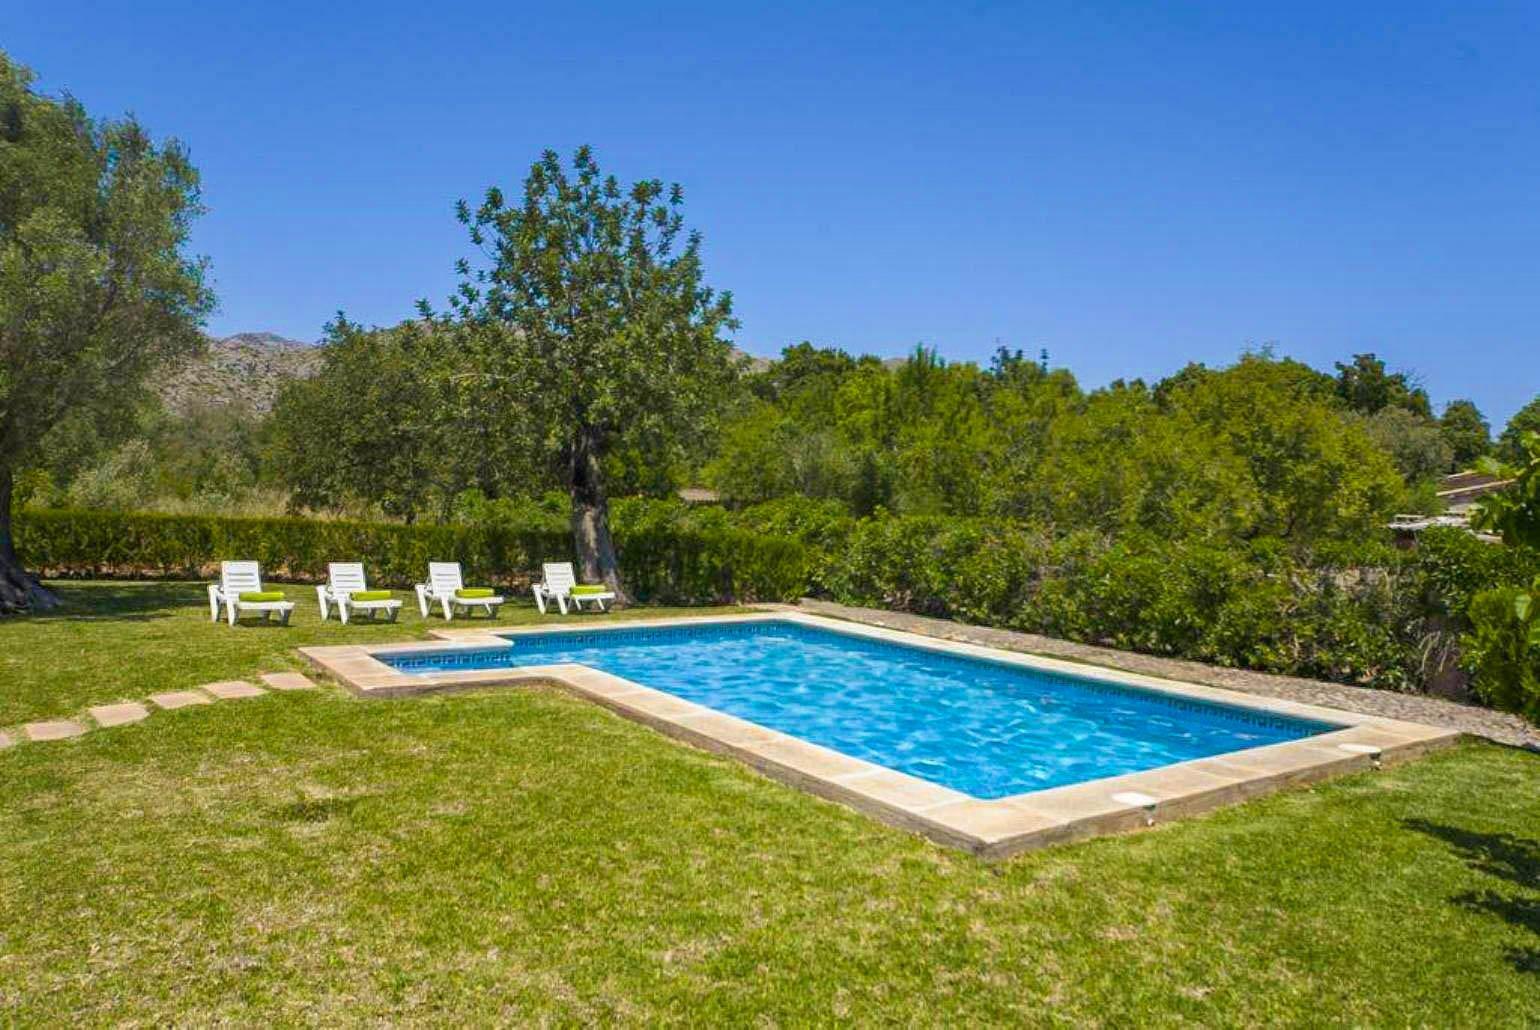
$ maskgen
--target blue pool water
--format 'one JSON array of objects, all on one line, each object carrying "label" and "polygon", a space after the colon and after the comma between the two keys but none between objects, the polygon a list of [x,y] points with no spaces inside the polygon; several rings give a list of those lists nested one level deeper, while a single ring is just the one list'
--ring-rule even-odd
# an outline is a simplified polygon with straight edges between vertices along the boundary
[{"label": "blue pool water", "polygon": [[404,673],[578,662],[853,756],[986,800],[1310,736],[1337,727],[1238,707],[1180,699],[1135,687],[925,650],[786,622],[768,622],[510,636],[513,648],[380,657]]}]

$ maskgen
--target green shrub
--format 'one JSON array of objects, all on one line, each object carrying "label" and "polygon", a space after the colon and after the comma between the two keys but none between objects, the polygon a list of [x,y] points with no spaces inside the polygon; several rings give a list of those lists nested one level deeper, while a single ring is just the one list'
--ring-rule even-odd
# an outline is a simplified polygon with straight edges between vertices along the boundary
[{"label": "green shrub", "polygon": [[894,517],[882,513],[859,521],[845,542],[842,554],[832,555],[824,570],[825,584],[832,595],[843,603],[883,607],[943,617],[954,613],[955,565],[964,552],[977,551],[982,537],[980,526],[970,520],[941,517]]},{"label": "green shrub", "polygon": [[18,518],[17,543],[23,561],[51,576],[138,577],[207,577],[216,573],[220,559],[241,558],[258,560],[269,578],[299,582],[323,581],[328,561],[366,560],[372,580],[383,586],[406,587],[422,580],[428,560],[461,561],[468,579],[525,580],[541,561],[568,554],[571,540],[564,534],[497,527],[416,526],[293,518],[227,518],[214,516],[29,509]]},{"label": "green shrub", "polygon": [[[1515,587],[1540,575],[1540,555],[1529,549],[1492,546],[1458,531],[1429,531],[1412,556],[1378,544],[1306,554],[1269,538],[1238,546],[1137,534],[1113,542],[1097,532],[1055,533],[1001,520],[878,514],[857,520],[827,502],[779,501],[736,512],[635,497],[614,502],[610,522],[627,585],[639,600],[673,603],[792,600],[809,590],[852,605],[874,606],[1233,666],[1401,690],[1421,687],[1432,620],[1452,620],[1442,639],[1458,640],[1475,597],[1496,587]],[[275,581],[319,581],[329,560],[367,560],[373,583],[401,588],[419,580],[429,560],[460,560],[470,581],[524,588],[545,560],[571,560],[571,538],[552,506],[489,502],[476,524],[433,526],[305,520],[26,510],[18,521],[18,543],[25,562],[51,576],[210,577],[220,558],[255,558]],[[1466,640],[1482,696],[1509,707],[1522,706],[1524,682],[1489,601],[1482,601],[1483,622]]]},{"label": "green shrub", "polygon": [[1366,567],[1330,564],[1297,555],[1275,541],[1261,540],[1244,549],[1190,540],[1174,543],[1150,536],[1127,536],[1113,545],[1098,534],[1082,532],[1059,537],[1008,523],[939,517],[879,516],[857,522],[836,555],[820,555],[827,592],[842,603],[877,606],[1046,634],[1062,638],[1234,666],[1404,690],[1420,685],[1421,577],[1400,553],[1384,546],[1330,557],[1337,561],[1363,560],[1379,563]]},{"label": "green shrub", "polygon": [[1475,595],[1482,591],[1505,586],[1522,587],[1540,575],[1540,552],[1533,548],[1495,545],[1484,541],[1463,530],[1451,527],[1433,527],[1420,534],[1414,561],[1426,578],[1429,603],[1435,613],[1446,616],[1463,625]]},{"label": "green shrub", "polygon": [[761,534],[795,540],[805,547],[808,562],[806,590],[814,594],[829,594],[828,577],[831,565],[842,554],[857,523],[842,503],[834,500],[820,500],[793,495],[751,506],[734,513],[732,520],[736,526]]},{"label": "green shrub", "polygon": [[1540,722],[1540,579],[1536,579],[1531,592],[1513,586],[1480,592],[1472,600],[1468,615],[1472,629],[1464,640],[1466,666],[1473,672],[1473,686],[1480,699],[1494,707],[1521,713]]},{"label": "green shrub", "polygon": [[[25,564],[52,577],[209,578],[216,575],[220,559],[256,559],[273,581],[320,582],[330,561],[365,560],[372,584],[401,588],[420,582],[431,559],[461,562],[467,581],[527,586],[544,561],[571,560],[571,536],[546,518],[531,527],[500,520],[476,525],[413,525],[282,518],[232,518],[96,511],[26,510],[17,520],[15,539]],[[798,596],[805,587],[806,555],[800,544],[724,527],[711,532],[655,522],[635,526],[618,519],[614,534],[632,588],[639,599],[678,602],[733,600],[785,600]]]}]

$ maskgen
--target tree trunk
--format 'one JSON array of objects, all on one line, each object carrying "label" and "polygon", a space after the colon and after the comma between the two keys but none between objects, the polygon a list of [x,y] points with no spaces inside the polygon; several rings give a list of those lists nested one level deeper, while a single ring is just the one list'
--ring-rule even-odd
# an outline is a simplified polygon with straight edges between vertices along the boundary
[{"label": "tree trunk", "polygon": [[27,610],[41,610],[56,607],[60,602],[21,566],[15,553],[12,529],[13,472],[9,466],[0,465],[0,615]]},{"label": "tree trunk", "polygon": [[608,521],[608,504],[596,442],[591,435],[580,431],[572,456],[570,469],[571,479],[570,493],[572,504],[571,523],[579,565],[579,580],[588,583],[602,582],[616,595],[615,606],[620,607],[630,604],[632,600],[623,585]]}]

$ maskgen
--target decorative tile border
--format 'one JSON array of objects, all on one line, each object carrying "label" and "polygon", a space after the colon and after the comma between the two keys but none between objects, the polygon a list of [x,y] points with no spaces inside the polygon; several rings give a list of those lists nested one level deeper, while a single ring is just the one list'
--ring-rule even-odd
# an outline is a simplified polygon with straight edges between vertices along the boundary
[{"label": "decorative tile border", "polygon": [[434,629],[436,641],[401,645],[307,647],[299,650],[311,663],[360,697],[396,697],[500,685],[555,684],[689,744],[743,761],[767,775],[943,843],[993,859],[1065,841],[1130,830],[1232,804],[1281,789],[1415,757],[1458,741],[1457,731],[1110,670],[794,612],[636,620],[584,626],[584,634],[720,623],[791,622],[856,637],[1074,678],[1081,685],[1149,690],[1186,705],[1219,706],[1267,716],[1312,720],[1341,727],[1311,737],[998,799],[985,801],[800,739],[581,664],[569,664],[406,674],[382,662],[379,656],[510,648],[512,637],[571,632],[570,625],[488,629]]}]

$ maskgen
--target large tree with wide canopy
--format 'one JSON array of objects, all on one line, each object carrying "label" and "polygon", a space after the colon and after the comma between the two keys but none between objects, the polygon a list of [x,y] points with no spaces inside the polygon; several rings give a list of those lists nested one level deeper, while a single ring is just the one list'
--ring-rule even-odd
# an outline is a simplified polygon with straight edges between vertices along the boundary
[{"label": "large tree with wide canopy", "polygon": [[173,139],[157,144],[135,119],[94,120],[75,99],[37,93],[31,73],[0,52],[0,612],[51,606],[57,602],[20,564],[14,544],[12,503],[15,477],[34,454],[40,441],[65,419],[89,418],[110,425],[133,406],[147,377],[158,367],[197,352],[205,343],[199,327],[213,304],[203,261],[185,254],[191,220],[201,211],[198,176],[184,148]]}]

